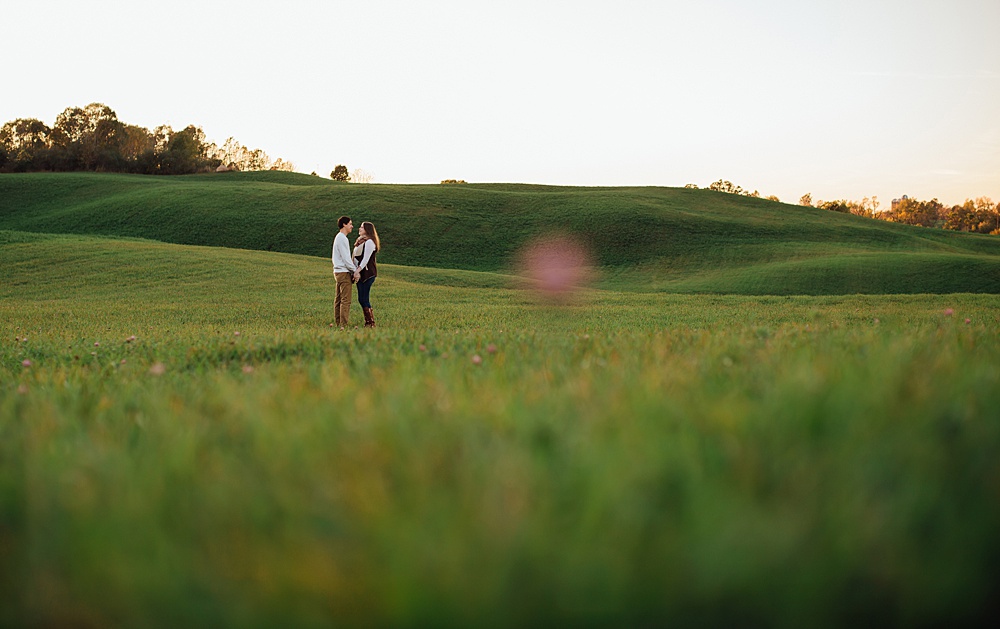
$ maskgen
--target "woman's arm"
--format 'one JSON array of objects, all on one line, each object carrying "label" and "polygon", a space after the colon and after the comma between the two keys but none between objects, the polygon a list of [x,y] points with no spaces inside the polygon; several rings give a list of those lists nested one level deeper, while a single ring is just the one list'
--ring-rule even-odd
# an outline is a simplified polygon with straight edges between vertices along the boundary
[{"label": "woman's arm", "polygon": [[363,244],[364,250],[364,256],[358,266],[359,269],[363,269],[367,267],[369,261],[371,256],[375,250],[375,244],[373,240],[368,240]]}]

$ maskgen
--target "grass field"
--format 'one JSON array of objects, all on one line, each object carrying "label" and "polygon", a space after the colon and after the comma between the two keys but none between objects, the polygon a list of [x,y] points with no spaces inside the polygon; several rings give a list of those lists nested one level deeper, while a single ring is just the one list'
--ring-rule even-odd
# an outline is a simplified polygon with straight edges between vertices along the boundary
[{"label": "grass field", "polygon": [[138,237],[166,242],[282,252],[329,258],[337,218],[344,213],[358,220],[373,220],[386,243],[380,262],[410,266],[511,273],[517,249],[557,230],[582,238],[602,271],[596,286],[609,290],[733,294],[895,294],[1000,293],[1000,238],[908,226],[705,190],[658,188],[583,188],[493,184],[442,185],[349,185],[291,173],[241,173],[180,177],[34,173],[0,177],[0,230]]},{"label": "grass field", "polygon": [[[774,267],[772,284],[787,295],[691,294],[654,291],[603,266],[604,282],[561,308],[539,301],[499,264],[486,270],[382,264],[373,293],[378,329],[334,331],[329,261],[316,256],[66,233],[31,233],[4,225],[0,247],[0,626],[75,626],[586,625],[899,626],[974,625],[997,615],[1000,557],[1000,303],[994,293],[796,295],[797,287],[854,268],[810,256],[818,276]],[[915,256],[955,262],[938,245],[910,248],[898,244],[896,274],[913,273]],[[991,259],[980,239],[957,239],[953,254]],[[712,271],[705,261],[687,282]]]}]

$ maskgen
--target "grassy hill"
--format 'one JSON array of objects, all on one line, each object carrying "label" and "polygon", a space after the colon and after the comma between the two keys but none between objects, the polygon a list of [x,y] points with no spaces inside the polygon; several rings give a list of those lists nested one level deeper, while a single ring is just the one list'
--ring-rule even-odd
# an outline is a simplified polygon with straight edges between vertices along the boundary
[{"label": "grassy hill", "polygon": [[377,223],[383,242],[382,263],[509,274],[518,272],[511,260],[524,243],[557,231],[571,232],[588,243],[599,266],[598,287],[684,293],[785,294],[917,293],[1000,293],[1000,238],[918,228],[704,190],[660,188],[583,188],[501,184],[435,185],[347,185],[305,175],[266,172],[176,177],[156,177],[101,174],[13,174],[0,176],[0,229],[27,232],[87,234],[146,238],[165,242],[327,256],[340,214]]}]

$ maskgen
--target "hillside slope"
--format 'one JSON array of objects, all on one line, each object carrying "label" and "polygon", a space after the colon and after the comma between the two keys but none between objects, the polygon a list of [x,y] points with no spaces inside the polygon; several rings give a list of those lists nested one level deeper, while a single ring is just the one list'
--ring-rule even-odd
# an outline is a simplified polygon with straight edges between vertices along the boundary
[{"label": "hillside slope", "polygon": [[1000,238],[918,228],[704,190],[660,188],[583,188],[495,184],[442,185],[346,185],[295,173],[238,173],[170,178],[85,173],[61,174],[0,175],[0,229],[46,233],[68,233],[139,237],[167,242],[328,256],[339,215],[376,222],[384,244],[380,261],[391,264],[509,273],[515,252],[527,242],[561,231],[575,234],[589,245],[600,268],[598,285],[641,290],[759,294],[808,294],[954,292],[1000,293]]}]

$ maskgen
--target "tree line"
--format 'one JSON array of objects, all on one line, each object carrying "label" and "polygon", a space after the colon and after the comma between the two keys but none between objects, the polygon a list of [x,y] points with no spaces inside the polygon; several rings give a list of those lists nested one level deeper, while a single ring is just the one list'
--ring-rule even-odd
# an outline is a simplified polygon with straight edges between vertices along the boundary
[{"label": "tree line", "polygon": [[[929,201],[922,201],[905,196],[893,201],[890,208],[881,210],[877,197],[865,197],[860,201],[848,200],[818,201],[814,203],[810,192],[799,198],[799,205],[862,216],[875,219],[920,226],[995,235],[1000,235],[1000,203],[995,203],[988,197],[980,197],[974,200],[968,199],[961,205],[946,206],[935,198]],[[762,199],[758,191],[747,191],[727,180],[720,179],[709,186],[710,190]],[[696,184],[686,184],[686,188],[699,189]],[[779,201],[777,196],[762,197],[774,201]]]},{"label": "tree line", "polygon": [[[747,196],[753,198],[761,198],[760,193],[756,190],[753,191],[745,190],[741,187],[727,180],[720,179],[709,185],[708,189],[714,191],[743,196]],[[691,189],[699,189],[698,185],[689,183],[684,187]],[[774,195],[765,197],[767,200],[778,201],[780,200]]]},{"label": "tree line", "polygon": [[59,114],[51,128],[39,119],[23,118],[7,122],[0,129],[0,172],[68,171],[97,171],[142,174],[186,174],[215,171],[221,166],[234,170],[294,170],[294,165],[282,159],[273,160],[262,150],[248,148],[230,137],[221,146],[208,142],[202,128],[192,125],[176,131],[166,124],[151,130],[121,121],[109,106],[99,103],[93,103],[84,107],[70,107]]},{"label": "tree line", "polygon": [[800,204],[838,212],[854,214],[887,221],[927,227],[994,235],[1000,235],[1000,203],[995,203],[988,197],[980,197],[974,200],[968,198],[963,204],[948,206],[935,199],[923,201],[904,196],[900,199],[893,200],[891,207],[880,211],[877,197],[865,198],[860,202],[844,200],[828,201],[821,201],[813,205],[811,195],[807,194],[800,199]]}]

